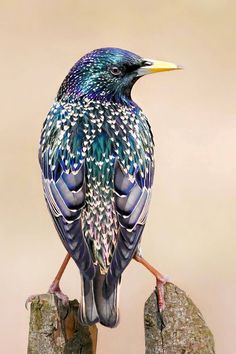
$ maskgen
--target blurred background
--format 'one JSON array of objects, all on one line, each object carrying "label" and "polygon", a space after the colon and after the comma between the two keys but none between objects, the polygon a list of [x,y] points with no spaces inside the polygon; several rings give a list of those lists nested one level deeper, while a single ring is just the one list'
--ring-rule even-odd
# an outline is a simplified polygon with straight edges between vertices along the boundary
[{"label": "blurred background", "polygon": [[[1,137],[0,141],[1,161],[0,190],[1,240],[1,351],[5,354],[26,353],[29,313],[24,308],[24,301],[30,294],[46,292],[65,254],[64,250],[51,221],[44,202],[37,153],[41,127],[61,82],[71,66],[85,53],[95,48],[113,46],[124,48],[148,58],[163,59],[181,64],[185,67],[185,71],[156,74],[139,80],[133,91],[133,98],[143,109],[149,118],[156,144],[156,171],[154,191],[147,225],[143,237],[143,252],[146,258],[162,272],[169,275],[172,281],[186,291],[201,310],[215,337],[217,354],[234,354],[236,344],[236,263],[235,259],[236,243],[235,231],[236,163],[236,116],[235,112],[236,54],[236,3],[232,0],[179,0],[121,1],[37,0],[8,1],[0,0],[1,72]],[[119,327],[112,330],[99,326],[98,354],[120,353],[120,343],[126,343],[128,354],[144,354],[143,306],[146,299],[154,288],[154,279],[137,262],[132,262],[123,277],[120,300],[121,320]],[[79,298],[80,290],[79,272],[71,261],[61,283],[64,290],[71,298]]]}]

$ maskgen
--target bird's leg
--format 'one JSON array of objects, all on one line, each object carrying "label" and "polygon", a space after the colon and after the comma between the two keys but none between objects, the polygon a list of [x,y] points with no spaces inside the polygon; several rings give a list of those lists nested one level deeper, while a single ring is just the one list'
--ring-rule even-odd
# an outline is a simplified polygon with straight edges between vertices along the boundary
[{"label": "bird's leg", "polygon": [[69,261],[71,257],[68,252],[61,266],[52,283],[49,288],[48,293],[53,294],[55,294],[58,298],[62,300],[63,304],[67,304],[69,300],[68,296],[63,293],[60,288],[59,284],[62,276]]},{"label": "bird's leg", "polygon": [[164,286],[165,284],[168,280],[168,278],[164,276],[156,269],[145,260],[140,254],[136,254],[134,257],[135,260],[139,263],[140,263],[154,275],[156,279],[156,285],[158,297],[158,306],[161,313],[165,308],[164,293]]},{"label": "bird's leg", "polygon": [[[69,299],[67,295],[64,294],[61,290],[59,285],[61,278],[70,259],[70,255],[68,254],[67,254],[57,274],[49,288],[48,293],[53,294],[54,294],[60,299],[61,299],[63,304],[68,304]],[[27,310],[28,308],[28,304],[34,300],[38,295],[32,295],[28,297],[25,303],[25,306]]]}]

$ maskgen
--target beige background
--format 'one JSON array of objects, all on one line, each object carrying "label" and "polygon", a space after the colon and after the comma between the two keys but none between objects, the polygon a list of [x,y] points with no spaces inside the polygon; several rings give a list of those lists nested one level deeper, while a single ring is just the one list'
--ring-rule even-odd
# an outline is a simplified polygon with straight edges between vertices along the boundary
[{"label": "beige background", "polygon": [[[235,256],[236,138],[235,93],[236,71],[236,10],[235,1],[218,0],[140,1],[123,0],[117,1],[40,0],[0,1],[1,18],[1,75],[1,138],[0,142],[1,160],[0,188],[1,202],[1,312],[1,354],[22,354],[26,352],[27,334],[29,315],[24,308],[24,301],[29,294],[45,292],[65,253],[53,227],[43,200],[37,155],[38,143],[41,127],[59,86],[69,69],[80,56],[95,48],[106,46],[117,46],[131,50],[146,57],[164,59],[182,64],[186,67],[182,72],[163,73],[143,78],[135,87],[132,95],[145,111],[151,123],[156,143],[157,170],[151,208],[143,239],[143,251],[145,256],[164,273],[168,274],[175,283],[187,291],[199,306],[215,336],[218,354],[234,354],[236,343],[236,285]],[[121,322],[118,328],[113,330],[99,327],[99,343],[98,354],[121,353],[121,345],[127,348],[124,354],[144,354],[143,317],[143,303],[154,287],[153,278],[138,264],[132,263],[125,273],[121,290]],[[63,279],[63,290],[72,297],[79,297],[80,284],[78,272],[72,261]]]}]

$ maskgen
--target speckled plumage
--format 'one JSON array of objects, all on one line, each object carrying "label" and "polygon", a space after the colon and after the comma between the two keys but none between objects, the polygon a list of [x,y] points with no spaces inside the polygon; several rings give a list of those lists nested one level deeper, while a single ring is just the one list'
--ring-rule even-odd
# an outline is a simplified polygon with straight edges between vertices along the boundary
[{"label": "speckled plumage", "polygon": [[[41,137],[39,156],[42,172],[45,197],[56,227],[64,245],[81,271],[83,295],[81,320],[86,323],[100,322],[111,327],[118,322],[117,305],[117,287],[122,273],[137,250],[148,212],[154,168],[152,134],[147,119],[140,108],[131,100],[130,91],[137,78],[136,69],[144,64],[143,59],[130,52],[112,48],[107,48],[91,52],[76,63],[65,79],[44,124]],[[122,70],[123,76],[111,74],[114,65]]]}]

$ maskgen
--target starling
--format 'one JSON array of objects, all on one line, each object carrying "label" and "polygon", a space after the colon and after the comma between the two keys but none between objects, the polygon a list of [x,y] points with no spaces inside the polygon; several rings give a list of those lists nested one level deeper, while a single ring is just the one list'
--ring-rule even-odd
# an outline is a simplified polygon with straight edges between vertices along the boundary
[{"label": "starling", "polygon": [[80,59],[71,69],[61,85],[54,103],[46,118],[41,135],[39,155],[45,199],[57,231],[68,254],[50,289],[64,300],[68,298],[60,291],[59,280],[71,256],[80,270],[82,289],[80,316],[81,323],[90,325],[99,322],[106,327],[115,327],[119,321],[118,304],[118,293],[122,273],[133,258],[145,265],[156,276],[159,293],[159,305],[163,307],[163,284],[167,280],[141,257],[140,245],[141,237],[146,220],[150,201],[154,170],[154,159],[153,155],[154,145],[152,133],[147,119],[141,109],[131,98],[131,91],[135,82],[145,74],[178,69],[177,65],[170,63],[145,59],[129,51],[116,48],[103,48],[92,51]]}]

